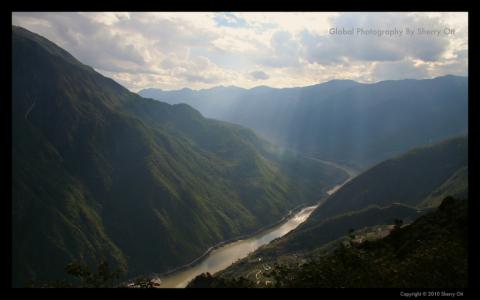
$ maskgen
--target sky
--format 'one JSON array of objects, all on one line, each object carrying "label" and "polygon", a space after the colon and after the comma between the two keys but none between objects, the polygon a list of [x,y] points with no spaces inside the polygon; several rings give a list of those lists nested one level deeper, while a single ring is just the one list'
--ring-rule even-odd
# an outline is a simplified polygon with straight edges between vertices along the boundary
[{"label": "sky", "polygon": [[112,78],[134,92],[147,88],[170,90],[186,88],[201,89],[219,86],[236,86],[247,88],[258,86],[285,87],[307,86],[335,79],[352,79],[363,83],[410,78],[431,78],[448,74],[468,76],[468,12],[380,13],[352,12],[348,13],[322,12],[82,12],[13,12],[12,23],[44,36],[102,74]]}]

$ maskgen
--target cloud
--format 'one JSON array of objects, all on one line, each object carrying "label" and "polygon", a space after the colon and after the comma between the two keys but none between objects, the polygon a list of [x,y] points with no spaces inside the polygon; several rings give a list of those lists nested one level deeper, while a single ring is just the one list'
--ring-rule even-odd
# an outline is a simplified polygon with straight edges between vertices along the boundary
[{"label": "cloud", "polygon": [[237,16],[233,13],[219,13],[215,15],[214,19],[216,23],[218,26],[233,27],[243,27],[247,26],[247,22],[242,18]]},{"label": "cloud", "polygon": [[130,19],[130,14],[127,12],[100,12],[102,13],[94,12],[91,12],[87,13],[80,13],[78,14],[88,17],[86,18],[90,18],[95,22],[106,25],[110,26],[115,24],[123,20],[127,20]]},{"label": "cloud", "polygon": [[206,83],[214,83],[218,82],[218,78],[214,77],[210,77],[198,75],[189,74],[185,74],[184,77],[188,82],[192,82],[193,83],[197,82]]},{"label": "cloud", "polygon": [[[81,61],[119,82],[135,92],[142,88],[157,87],[166,90],[187,87],[194,89],[207,88],[217,85],[234,85],[248,88],[257,85],[259,80],[273,87],[303,86],[333,79],[350,79],[366,82],[410,77],[419,78],[449,74],[466,75],[468,71],[468,34],[467,13],[356,13],[246,12],[225,13],[195,12],[16,12],[12,14],[12,23],[26,28],[44,36],[68,51]],[[386,36],[345,36],[328,34],[330,28],[352,28],[370,29],[411,28],[441,29],[447,27],[455,28],[455,35],[402,37]]]},{"label": "cloud", "polygon": [[256,58],[256,62],[264,66],[268,67],[277,68],[281,68],[297,66],[299,64],[300,50],[300,45],[298,41],[294,39],[293,35],[288,31],[282,30],[278,30],[273,33],[271,38],[269,47],[268,52]]},{"label": "cloud", "polygon": [[380,64],[376,64],[374,68],[372,73],[373,77],[378,78],[388,78],[392,80],[403,79],[408,78],[417,79],[429,77],[428,64],[419,64],[414,61],[410,59],[406,59],[399,61],[393,61],[385,62]]},{"label": "cloud", "polygon": [[249,73],[251,79],[256,80],[264,80],[269,79],[269,75],[266,73],[262,71],[254,71]]},{"label": "cloud", "polygon": [[[450,46],[450,37],[444,34],[437,36],[415,34],[411,37],[405,33],[405,29],[409,28],[416,32],[419,27],[429,30],[443,30],[446,26],[440,17],[429,17],[425,15],[416,15],[392,13],[346,13],[334,18],[331,27],[343,32],[353,30],[353,34],[332,34],[328,32],[314,32],[305,30],[300,33],[305,59],[311,63],[331,64],[348,61],[400,61],[406,58],[419,59],[426,61],[434,61],[440,59]],[[398,30],[399,34],[395,35],[359,35],[357,29],[364,29],[359,32],[366,32],[371,29],[379,31],[384,30]]]},{"label": "cloud", "polygon": [[[146,63],[144,52],[142,48],[137,45],[135,38],[125,39],[122,32],[111,29],[111,25],[128,19],[118,17],[117,15],[106,15],[95,13],[90,14],[84,13],[35,13],[31,14],[27,13],[23,13],[15,16],[19,25],[29,28],[47,37],[69,51],[81,61],[98,69],[120,72],[129,70],[138,71],[139,67],[144,66]],[[42,28],[35,28],[35,20],[44,20]],[[115,23],[112,18],[120,18]],[[26,16],[25,20],[21,16]]]}]

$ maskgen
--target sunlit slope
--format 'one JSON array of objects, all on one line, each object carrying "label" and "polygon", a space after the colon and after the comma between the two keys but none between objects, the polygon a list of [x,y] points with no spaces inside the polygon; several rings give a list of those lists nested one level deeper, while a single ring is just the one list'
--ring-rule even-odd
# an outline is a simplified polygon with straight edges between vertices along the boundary
[{"label": "sunlit slope", "polygon": [[65,264],[74,259],[83,260],[93,265],[103,258],[127,270],[127,276],[164,271],[192,260],[216,243],[254,230],[278,220],[294,207],[317,201],[327,188],[344,180],[347,176],[344,172],[320,163],[313,163],[283,152],[257,137],[251,130],[232,124],[206,119],[197,111],[186,105],[173,105],[142,98],[78,61],[68,53],[49,41],[22,28],[12,26],[12,140],[13,144],[12,223],[12,273],[14,286],[22,285],[29,279],[62,279]]},{"label": "sunlit slope", "polygon": [[259,87],[247,90],[235,87],[220,87],[197,91],[186,89],[175,91],[164,91],[152,89],[140,91],[141,95],[172,103],[188,103],[207,116],[240,124],[251,128],[277,144],[326,160],[351,164],[364,168],[401,153],[411,148],[468,132],[468,77],[445,76],[432,79],[384,81],[371,84],[362,84],[348,80],[336,80],[316,85],[298,88],[277,89],[265,87]]}]

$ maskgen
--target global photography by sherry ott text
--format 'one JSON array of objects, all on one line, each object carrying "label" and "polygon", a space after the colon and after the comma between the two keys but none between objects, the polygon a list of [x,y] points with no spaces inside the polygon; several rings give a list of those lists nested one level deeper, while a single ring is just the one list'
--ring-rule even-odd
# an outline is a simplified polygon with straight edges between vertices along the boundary
[{"label": "global photography by sherry ott text", "polygon": [[446,27],[442,29],[429,29],[421,27],[417,28],[399,28],[395,27],[390,29],[383,29],[363,28],[359,27],[343,28],[334,27],[329,29],[329,35],[346,36],[359,36],[394,37],[398,37],[407,36],[411,37],[416,36],[432,36],[437,37],[441,35],[454,35],[456,31],[455,28]]}]

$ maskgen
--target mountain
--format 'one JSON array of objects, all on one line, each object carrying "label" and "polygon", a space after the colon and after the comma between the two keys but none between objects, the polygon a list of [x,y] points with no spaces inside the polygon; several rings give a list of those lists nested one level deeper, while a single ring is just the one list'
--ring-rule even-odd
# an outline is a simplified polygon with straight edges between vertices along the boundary
[{"label": "mountain", "polygon": [[362,209],[371,205],[386,206],[395,203],[401,203],[412,206],[420,205],[429,195],[444,184],[457,172],[468,165],[468,137],[459,137],[446,140],[433,145],[416,148],[396,157],[377,164],[348,182],[312,213],[307,221],[299,226],[304,228],[330,217],[348,212]]},{"label": "mountain", "polygon": [[277,287],[364,288],[465,288],[468,284],[468,202],[448,197],[442,203],[437,210],[421,217],[412,224],[392,230],[390,234],[383,238],[374,241],[356,242],[352,241],[345,245],[341,245],[331,253],[326,255],[313,255],[308,257],[301,262],[292,264],[278,264],[263,272],[262,282],[269,283],[268,285],[261,285],[243,276],[238,278],[219,275],[213,276],[206,274],[199,276],[190,283],[188,287],[253,287],[266,286]]},{"label": "mountain", "polygon": [[468,78],[449,75],[432,79],[386,81],[370,84],[363,84],[349,80],[335,80],[307,87],[278,89],[265,87],[249,89],[230,87],[215,88],[196,91],[192,90],[166,91],[152,89],[140,91],[139,94],[170,103],[187,103],[196,108],[206,116],[239,124],[250,127],[269,140],[284,147],[295,150],[320,159],[354,165],[363,169],[417,146],[435,142],[467,132],[468,124]]},{"label": "mountain", "polygon": [[[468,179],[466,175],[468,141],[466,137],[457,137],[426,147],[416,148],[394,158],[380,163],[349,181],[317,207],[305,222],[284,236],[258,249],[247,257],[215,275],[221,278],[234,278],[243,277],[250,280],[259,270],[263,272],[273,265],[299,263],[312,256],[329,254],[345,241],[345,236],[351,231],[361,239],[372,235],[378,237],[389,231],[387,225],[395,224],[395,220],[400,220],[404,223],[409,223],[442,203],[437,198],[463,195],[465,200],[468,187]],[[262,278],[263,283],[272,278]],[[259,276],[254,277],[258,280]]]},{"label": "mountain", "polygon": [[443,199],[450,196],[460,199],[466,199],[468,196],[468,167],[463,167],[456,172],[444,183],[429,195],[423,202],[418,205],[420,207],[435,207],[439,206]]},{"label": "mountain", "polygon": [[45,38],[19,27],[12,26],[12,275],[12,286],[22,286],[29,280],[55,280],[63,277],[66,264],[73,260],[85,262],[92,266],[102,259],[122,268],[128,276],[166,271],[191,261],[219,242],[253,232],[280,219],[292,208],[316,202],[331,187],[347,179],[347,173],[332,166],[308,160],[287,151],[282,151],[259,137],[252,131],[241,126],[204,118],[199,112],[185,104],[174,105],[143,98],[96,72]]},{"label": "mountain", "polygon": [[347,234],[350,229],[357,230],[378,225],[386,225],[393,224],[395,219],[400,219],[409,222],[413,221],[426,212],[403,204],[392,204],[386,207],[373,206],[373,205],[357,211],[353,211],[327,219],[312,226],[301,228],[294,232],[279,239],[257,253],[259,257],[270,256],[274,257],[290,253],[305,252],[313,251],[320,246],[336,240]]},{"label": "mountain", "polygon": [[429,210],[419,210],[415,208],[400,204],[393,204],[387,207],[370,206],[361,210],[351,212],[327,219],[312,226],[301,230],[295,230],[278,239],[277,239],[266,245],[261,247],[244,259],[233,264],[226,269],[215,274],[216,276],[237,278],[243,276],[250,280],[260,270],[264,270],[276,264],[296,262],[300,261],[314,254],[323,254],[332,252],[338,245],[345,242],[346,235],[351,231],[359,239],[362,237],[373,237],[382,236],[389,232],[390,228],[396,219],[401,220],[406,223],[411,222]]}]

